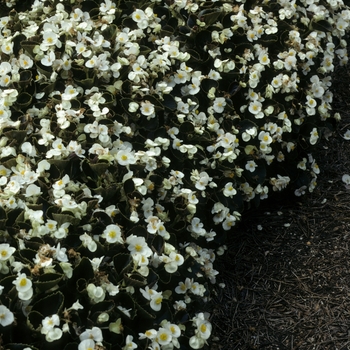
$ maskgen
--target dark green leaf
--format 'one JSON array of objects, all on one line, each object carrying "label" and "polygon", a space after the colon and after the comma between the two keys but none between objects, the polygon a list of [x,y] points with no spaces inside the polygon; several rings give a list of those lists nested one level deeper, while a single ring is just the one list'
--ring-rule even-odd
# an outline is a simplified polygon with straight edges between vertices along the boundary
[{"label": "dark green leaf", "polygon": [[34,304],[32,310],[42,314],[44,317],[53,315],[54,314],[59,314],[62,309],[64,302],[64,295],[60,292],[59,291],[51,294],[41,299]]},{"label": "dark green leaf", "polygon": [[62,280],[63,276],[62,274],[54,273],[46,273],[40,276],[39,275],[38,281],[34,283],[35,287],[37,287],[41,292],[50,290],[52,288],[59,285],[59,282]]},{"label": "dark green leaf", "polygon": [[312,22],[311,25],[312,29],[315,30],[325,32],[330,32],[334,29],[333,28],[329,21],[325,20],[320,20],[316,22]]},{"label": "dark green leaf", "polygon": [[124,280],[126,284],[126,285],[131,286],[138,287],[142,287],[146,285],[147,283],[146,279],[142,276],[139,274],[135,272],[135,273],[128,274],[124,274]]},{"label": "dark green leaf", "polygon": [[124,253],[119,253],[113,257],[113,265],[116,272],[120,275],[124,274],[130,271],[133,267],[133,259],[130,254]]},{"label": "dark green leaf", "polygon": [[42,323],[42,321],[45,317],[39,312],[35,310],[33,310],[28,314],[28,318],[27,324],[32,331],[37,331],[39,330]]}]

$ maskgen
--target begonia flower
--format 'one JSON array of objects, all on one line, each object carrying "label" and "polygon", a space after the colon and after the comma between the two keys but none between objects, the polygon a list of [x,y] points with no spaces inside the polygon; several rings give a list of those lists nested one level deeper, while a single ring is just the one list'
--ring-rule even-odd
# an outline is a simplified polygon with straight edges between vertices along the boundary
[{"label": "begonia flower", "polygon": [[0,324],[2,327],[6,327],[10,325],[14,322],[14,315],[6,306],[2,305],[0,305]]}]

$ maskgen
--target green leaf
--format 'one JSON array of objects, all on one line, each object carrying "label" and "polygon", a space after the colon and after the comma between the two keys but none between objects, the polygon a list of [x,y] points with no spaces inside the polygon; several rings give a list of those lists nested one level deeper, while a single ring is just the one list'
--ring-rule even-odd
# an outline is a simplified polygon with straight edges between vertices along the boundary
[{"label": "green leaf", "polygon": [[69,165],[69,160],[53,159],[48,159],[48,161],[51,165],[55,165],[60,171],[65,171]]},{"label": "green leaf", "polygon": [[135,302],[135,305],[137,309],[140,319],[153,320],[156,318],[154,314],[151,313],[144,308],[139,305],[139,304]]},{"label": "green leaf", "polygon": [[88,280],[92,279],[94,276],[94,272],[90,261],[87,257],[83,257],[78,265],[74,268],[72,278],[69,280],[74,283],[80,278],[84,278]]},{"label": "green leaf", "polygon": [[217,20],[222,13],[220,10],[216,10],[208,9],[209,10],[204,10],[200,12],[199,12],[198,16],[200,21],[203,22],[205,22],[207,26],[209,26],[217,21]]},{"label": "green leaf", "polygon": [[180,133],[187,134],[193,134],[194,132],[194,127],[193,123],[189,121],[185,121],[185,122],[181,124],[180,129],[179,128]]},{"label": "green leaf", "polygon": [[159,271],[158,272],[158,276],[160,280],[163,284],[169,284],[170,280],[171,282],[172,274],[168,273],[164,268],[164,267]]},{"label": "green leaf", "polygon": [[175,313],[174,318],[174,322],[177,324],[183,324],[189,321],[190,317],[187,311],[182,309],[182,310],[179,311]]},{"label": "green leaf", "polygon": [[256,123],[255,123],[252,121],[248,119],[245,119],[239,122],[239,129],[242,133],[246,130],[254,127],[256,127],[258,130],[259,128]]},{"label": "green leaf", "polygon": [[89,165],[94,172],[99,176],[103,175],[106,172],[110,165],[108,162],[105,163],[101,161],[102,162],[100,162],[96,164],[92,164],[90,163]]},{"label": "green leaf", "polygon": [[112,41],[115,39],[118,29],[116,25],[114,24],[109,24],[106,29],[105,28],[102,32],[103,37],[104,35],[105,40]]},{"label": "green leaf", "polygon": [[164,96],[163,94],[163,104],[165,108],[171,111],[175,111],[177,108],[177,104],[173,96],[169,94],[165,94]]},{"label": "green leaf", "polygon": [[72,215],[64,213],[52,213],[52,216],[55,221],[57,221],[57,222],[59,226],[65,223],[70,223],[74,226],[78,225],[80,221],[80,219],[75,217]]},{"label": "green leaf", "polygon": [[78,343],[72,343],[73,342],[66,344],[66,345],[63,350],[77,350],[78,348]]},{"label": "green leaf", "polygon": [[254,161],[256,162],[258,166],[255,168],[254,172],[246,171],[244,174],[249,183],[263,184],[265,182],[266,176],[266,167],[264,163],[264,162],[258,160]]},{"label": "green leaf", "polygon": [[119,312],[123,317],[127,317],[129,318],[125,313],[118,308],[118,306],[120,306],[128,310],[129,310],[130,316],[131,321],[135,318],[136,314],[135,301],[132,296],[128,293],[122,291],[116,295],[115,299],[115,303],[117,306],[115,310]]},{"label": "green leaf", "polygon": [[118,253],[120,254],[116,254],[113,258],[113,265],[116,272],[120,275],[124,274],[132,270],[133,264],[133,259],[131,255],[126,253]]},{"label": "green leaf", "polygon": [[115,96],[110,92],[108,91],[104,91],[102,96],[105,100],[105,103],[104,101],[103,106],[110,107],[112,107],[113,106],[115,101]]},{"label": "green leaf", "polygon": [[12,282],[17,278],[17,275],[9,275],[0,280],[0,284],[3,288],[4,286],[3,293],[4,294],[8,294],[11,289],[15,287],[14,286]]},{"label": "green leaf", "polygon": [[163,237],[159,235],[156,235],[152,241],[152,248],[156,251],[158,255],[162,255],[164,248],[165,242]]},{"label": "green leaf", "polygon": [[145,227],[140,225],[135,225],[137,226],[134,226],[128,231],[126,235],[127,237],[131,235],[139,236],[143,237],[147,239],[148,235],[148,233]]},{"label": "green leaf", "polygon": [[40,42],[35,41],[31,40],[22,40],[20,44],[23,49],[25,49],[30,56],[32,57],[36,56],[33,53],[34,48],[38,45],[40,45]]},{"label": "green leaf", "polygon": [[19,254],[22,258],[31,263],[33,263],[33,259],[35,259],[37,252],[37,251],[31,249],[25,248],[26,249],[21,249],[19,252]]},{"label": "green leaf", "polygon": [[322,19],[318,21],[311,22],[311,26],[313,30],[315,30],[325,32],[331,32],[333,29],[332,25],[326,20],[322,20]]},{"label": "green leaf", "polygon": [[32,78],[32,72],[29,70],[25,70],[20,72],[20,76],[19,83],[22,87],[29,84],[31,82]]},{"label": "green leaf", "polygon": [[45,318],[40,312],[33,310],[29,312],[27,319],[27,324],[32,331],[39,331],[42,323],[42,320]]},{"label": "green leaf", "polygon": [[113,300],[106,300],[96,304],[91,307],[90,312],[89,319],[93,321],[91,322],[98,323],[98,317],[103,313],[108,313],[112,312],[115,307],[115,304]]},{"label": "green leaf", "polygon": [[11,344],[6,344],[6,350],[24,350],[26,348],[30,348],[32,350],[38,350],[38,348],[34,347],[30,344],[31,345],[19,343],[9,343]]},{"label": "green leaf", "polygon": [[133,180],[131,179],[129,179],[124,182],[124,188],[125,194],[127,194],[132,193],[135,189],[135,185]]},{"label": "green leaf", "polygon": [[31,104],[32,100],[32,95],[26,92],[21,92],[17,98],[16,102],[14,105],[15,109],[23,111],[26,108]]},{"label": "green leaf", "polygon": [[126,285],[131,286],[138,287],[142,287],[146,285],[147,284],[147,280],[141,275],[135,272],[136,273],[128,274],[124,274],[124,280],[126,284]]},{"label": "green leaf", "polygon": [[40,276],[39,275],[38,281],[33,284],[38,288],[40,292],[47,291],[56,286],[58,286],[60,281],[62,280],[63,276],[62,274],[54,273],[46,273]]},{"label": "green leaf", "polygon": [[216,81],[212,79],[206,78],[201,81],[201,88],[207,95],[211,88],[218,88],[219,85],[217,81]]},{"label": "green leaf", "polygon": [[43,298],[38,301],[33,305],[32,310],[42,314],[45,317],[50,316],[54,314],[59,314],[63,307],[64,303],[64,294],[59,291],[51,294]]}]

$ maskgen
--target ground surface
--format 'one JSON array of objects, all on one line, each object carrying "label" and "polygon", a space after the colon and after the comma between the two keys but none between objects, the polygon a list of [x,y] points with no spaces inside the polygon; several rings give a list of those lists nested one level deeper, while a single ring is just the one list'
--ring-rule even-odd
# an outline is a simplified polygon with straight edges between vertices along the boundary
[{"label": "ground surface", "polygon": [[[350,349],[350,191],[342,181],[342,176],[350,173],[350,142],[342,138],[346,130],[350,128],[350,66],[337,69],[334,78],[333,90],[336,97],[334,110],[340,112],[342,119],[333,135],[320,143],[314,155],[321,169],[318,179],[318,185],[314,192],[294,201],[278,200],[273,204],[263,207],[246,217],[228,241],[228,253],[218,261],[219,276],[218,281],[227,284],[224,289],[218,288],[218,295],[213,300],[212,312],[213,336],[217,339],[211,349],[232,350],[260,349],[273,350],[296,349],[305,350]],[[258,224],[262,226],[262,230],[257,229]]]}]

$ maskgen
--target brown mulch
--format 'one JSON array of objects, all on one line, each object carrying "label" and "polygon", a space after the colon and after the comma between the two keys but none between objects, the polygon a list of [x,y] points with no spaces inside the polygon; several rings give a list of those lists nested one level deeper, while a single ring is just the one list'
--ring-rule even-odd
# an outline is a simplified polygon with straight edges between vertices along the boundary
[{"label": "brown mulch", "polygon": [[216,267],[219,271],[217,283],[225,282],[225,288],[216,287],[217,295],[212,298],[212,319],[214,344],[210,345],[213,350],[280,349],[320,350],[335,349],[341,350],[350,349],[350,191],[342,181],[342,175],[350,173],[350,142],[341,137],[350,126],[350,66],[338,68],[334,76],[333,91],[335,97],[334,110],[341,113],[342,119],[332,136],[321,142],[314,156],[321,169],[318,179],[318,185],[313,193],[297,198],[293,201],[279,200],[273,204],[263,205],[257,210],[245,217],[242,222],[230,236],[227,243],[228,251],[223,257],[219,257]]}]

